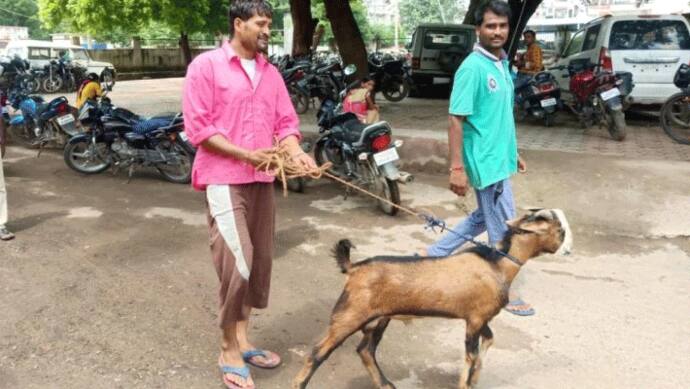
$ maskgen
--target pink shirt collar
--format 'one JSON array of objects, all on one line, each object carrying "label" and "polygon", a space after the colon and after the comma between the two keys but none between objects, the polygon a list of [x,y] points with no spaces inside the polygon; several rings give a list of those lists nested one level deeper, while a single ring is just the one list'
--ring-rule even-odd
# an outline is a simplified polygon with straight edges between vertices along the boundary
[{"label": "pink shirt collar", "polygon": [[[222,49],[230,62],[234,58],[240,59],[240,58],[232,47],[229,40],[223,43]],[[264,66],[267,62],[265,58],[262,53],[257,53],[255,58],[258,66]]]}]

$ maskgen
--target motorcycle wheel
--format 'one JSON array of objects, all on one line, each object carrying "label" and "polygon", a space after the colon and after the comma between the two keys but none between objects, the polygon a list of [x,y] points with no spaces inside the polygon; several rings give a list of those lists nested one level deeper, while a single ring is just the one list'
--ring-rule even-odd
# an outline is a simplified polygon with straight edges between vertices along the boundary
[{"label": "motorcycle wheel", "polygon": [[309,108],[309,97],[300,92],[294,88],[290,88],[289,93],[292,103],[295,109],[296,113],[303,114],[307,112]]},{"label": "motorcycle wheel", "polygon": [[171,151],[176,152],[179,154],[181,160],[179,165],[157,164],[156,167],[166,180],[174,183],[183,184],[187,184],[191,182],[192,168],[194,157],[186,148],[177,143],[172,143]]},{"label": "motorcycle wheel", "polygon": [[[325,146],[325,142],[320,142],[315,145],[314,150],[314,159],[318,167],[320,167],[329,162],[333,164],[333,166],[340,165],[334,161],[331,161],[328,156]],[[332,174],[336,174],[332,168],[327,171]]]},{"label": "motorcycle wheel", "polygon": [[552,114],[546,113],[544,117],[544,123],[546,127],[550,127],[553,126],[555,118],[555,114]]},{"label": "motorcycle wheel", "polygon": [[298,178],[288,179],[287,182],[287,188],[292,192],[299,193],[303,193],[305,188],[305,179],[302,177],[296,177]]},{"label": "motorcycle wheel", "polygon": [[660,119],[662,127],[668,136],[675,141],[681,144],[690,144],[690,95],[686,93],[678,93],[670,98],[663,106],[660,113]]},{"label": "motorcycle wheel", "polygon": [[61,90],[63,86],[63,82],[62,78],[58,77],[47,77],[43,82],[43,90],[47,93],[56,93]]},{"label": "motorcycle wheel", "polygon": [[397,77],[390,81],[387,89],[382,90],[382,93],[385,99],[392,102],[398,102],[402,100],[408,96],[410,91],[410,86],[407,80]]},{"label": "motorcycle wheel", "polygon": [[[383,176],[376,176],[375,189],[375,194],[387,200],[396,205],[400,205],[400,194],[397,181],[390,180]],[[384,213],[391,216],[395,216],[398,212],[399,209],[386,202],[377,199],[378,206]]]},{"label": "motorcycle wheel", "polygon": [[626,136],[626,125],[624,113],[620,110],[614,110],[607,112],[607,128],[612,138],[617,141],[623,141]]},{"label": "motorcycle wheel", "polygon": [[68,143],[63,150],[63,158],[67,166],[78,173],[87,174],[95,174],[103,172],[110,167],[111,163],[108,157],[103,158],[107,151],[107,145],[103,143],[97,143],[95,146],[88,138],[75,143]]},{"label": "motorcycle wheel", "polygon": [[105,86],[105,90],[111,91],[115,84],[115,77],[111,69],[106,69],[102,72],[101,76],[102,82]]},{"label": "motorcycle wheel", "polygon": [[41,89],[41,80],[36,78],[29,78],[26,82],[26,88],[30,95],[31,94],[39,93]]}]

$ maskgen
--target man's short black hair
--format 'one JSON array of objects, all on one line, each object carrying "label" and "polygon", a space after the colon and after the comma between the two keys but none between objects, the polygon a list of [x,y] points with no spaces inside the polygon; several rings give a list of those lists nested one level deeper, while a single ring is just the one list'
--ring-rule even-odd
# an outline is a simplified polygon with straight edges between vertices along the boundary
[{"label": "man's short black hair", "polygon": [[479,6],[475,13],[475,25],[478,27],[482,25],[484,18],[485,14],[490,11],[495,14],[499,16],[505,16],[510,20],[512,16],[511,8],[507,2],[498,0],[490,0],[492,1],[485,2]]},{"label": "man's short black hair", "polygon": [[229,24],[229,32],[231,36],[234,34],[234,22],[236,18],[239,18],[245,22],[255,15],[264,16],[272,18],[273,14],[273,9],[270,3],[265,0],[232,0],[230,5],[228,14]]},{"label": "man's short black hair", "polygon": [[531,34],[531,35],[534,39],[536,36],[536,32],[533,30],[528,29],[523,32],[523,35]]}]

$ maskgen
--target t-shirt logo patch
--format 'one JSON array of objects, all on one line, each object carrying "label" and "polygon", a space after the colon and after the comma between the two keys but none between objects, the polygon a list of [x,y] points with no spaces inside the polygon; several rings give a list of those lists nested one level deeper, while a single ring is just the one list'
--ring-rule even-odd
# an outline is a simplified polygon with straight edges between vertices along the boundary
[{"label": "t-shirt logo patch", "polygon": [[495,78],[491,75],[489,75],[488,78],[488,87],[490,92],[496,92],[498,89],[498,84]]}]

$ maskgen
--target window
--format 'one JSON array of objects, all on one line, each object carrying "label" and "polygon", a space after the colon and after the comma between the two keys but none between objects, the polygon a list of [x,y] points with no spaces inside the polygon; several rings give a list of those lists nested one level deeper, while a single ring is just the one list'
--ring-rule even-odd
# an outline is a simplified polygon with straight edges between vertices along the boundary
[{"label": "window", "polygon": [[690,50],[690,37],[685,23],[679,20],[632,20],[630,21],[618,21],[613,25],[609,42],[609,49],[614,50],[644,50],[648,49],[657,50]]},{"label": "window", "polygon": [[567,48],[564,52],[563,57],[568,57],[572,55],[576,54],[582,51],[582,48],[584,40],[584,36],[585,30],[581,30],[576,33],[571,39]]},{"label": "window", "polygon": [[602,25],[599,24],[588,29],[584,39],[584,42],[582,51],[586,51],[594,49],[596,46],[598,35]]},{"label": "window", "polygon": [[469,37],[468,33],[460,31],[435,31],[431,30],[426,32],[424,39],[424,49],[445,49],[455,45],[466,49],[470,49]]},{"label": "window", "polygon": [[71,50],[71,55],[73,60],[86,61],[90,60],[89,59],[88,52],[87,54],[86,50],[80,49],[73,49],[75,50]]},{"label": "window", "polygon": [[51,59],[50,53],[50,49],[48,48],[29,48],[29,59],[42,60],[47,60]]}]

